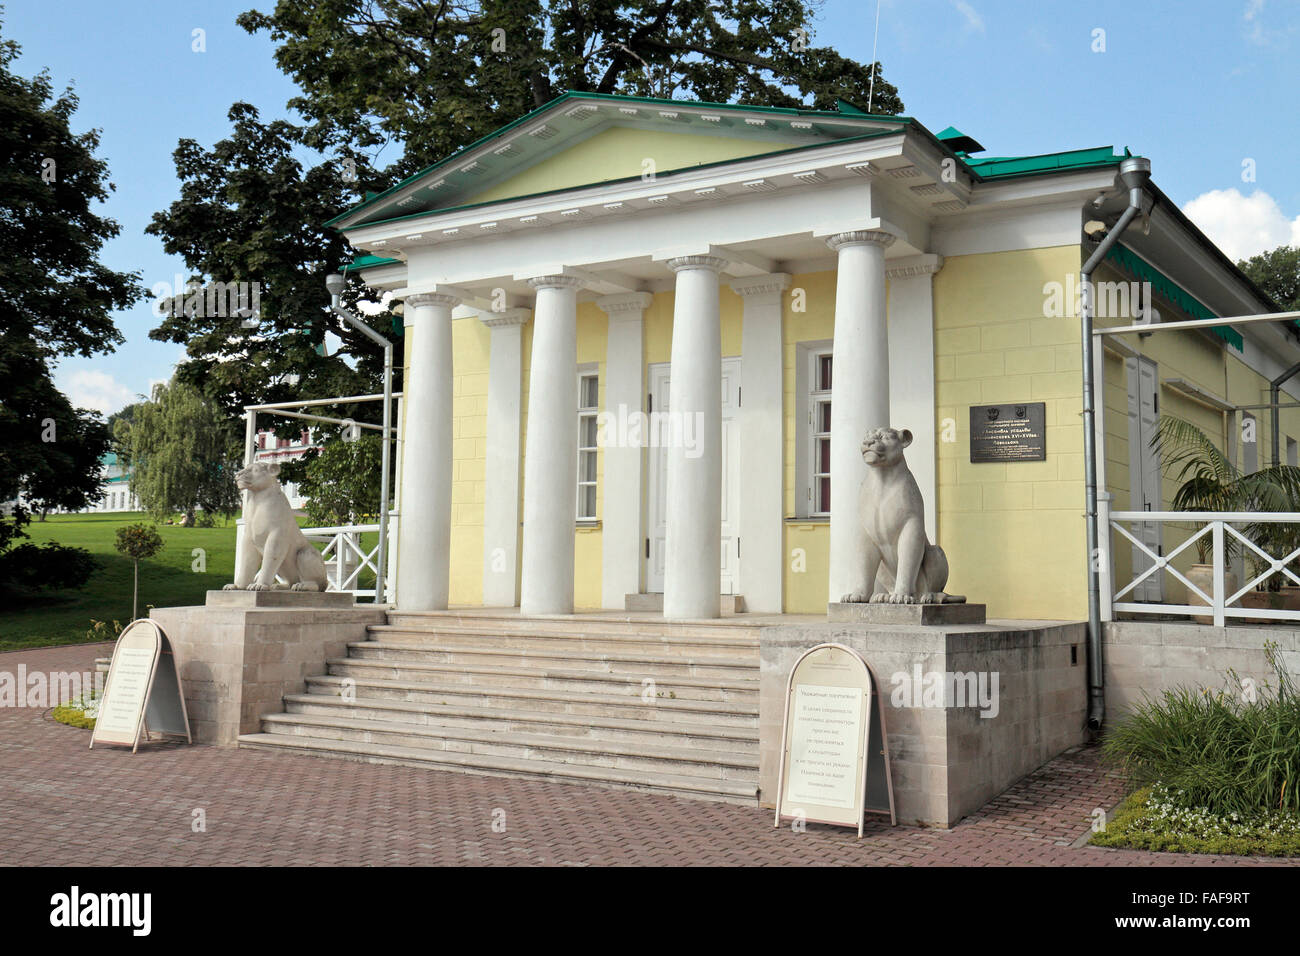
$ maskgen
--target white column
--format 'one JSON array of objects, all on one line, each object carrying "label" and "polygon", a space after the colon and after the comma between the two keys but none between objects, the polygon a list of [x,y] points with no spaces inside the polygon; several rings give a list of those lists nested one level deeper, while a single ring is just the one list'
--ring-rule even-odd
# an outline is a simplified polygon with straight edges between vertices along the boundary
[{"label": "white column", "polygon": [[783,612],[784,550],[783,499],[784,469],[776,465],[784,460],[783,294],[792,277],[782,273],[737,279],[729,284],[743,299],[742,354],[742,402],[740,412],[740,470],[739,533],[741,550],[739,590],[749,611],[759,613]]},{"label": "white column", "polygon": [[[388,549],[385,584],[386,600],[395,607],[399,607],[398,586],[399,576],[398,567],[401,503],[401,482],[398,481],[393,491],[393,503],[389,515],[389,530],[387,544]],[[394,426],[397,439],[394,443],[393,453],[395,473],[399,476],[403,475],[403,445],[404,399],[398,398],[396,402],[396,412]]]},{"label": "white column", "polygon": [[688,449],[685,442],[672,442],[667,450],[665,573],[664,617],[671,620],[719,617],[720,610],[721,454],[721,350],[718,275],[726,260],[711,256],[684,256],[666,261],[676,276],[671,356],[669,411],[673,420],[696,437],[695,448]]},{"label": "white column", "polygon": [[859,490],[867,468],[861,457],[861,441],[870,429],[889,425],[889,372],[884,251],[896,238],[889,232],[872,230],[840,233],[827,239],[828,246],[838,254],[833,353],[831,444],[831,498],[828,601],[834,602],[858,587],[864,561],[864,540],[858,505]]},{"label": "white column", "polygon": [[524,473],[524,505],[523,550],[520,609],[524,615],[565,614],[573,612],[574,576],[574,542],[577,508],[577,429],[576,300],[580,279],[562,275],[551,275],[528,280],[536,292],[530,368]]},{"label": "white column", "polygon": [[398,553],[398,594],[402,610],[439,610],[448,607],[452,484],[453,388],[451,312],[460,299],[447,293],[409,295],[405,301],[405,329],[409,352],[409,367],[403,389],[405,415],[402,454],[402,500]]},{"label": "white column", "polygon": [[521,331],[530,314],[528,309],[513,309],[503,312],[482,314],[479,319],[491,330],[488,383],[484,531],[483,605],[510,607],[519,604],[518,565],[522,367]]},{"label": "white column", "polygon": [[640,593],[644,534],[642,497],[643,445],[616,441],[621,432],[616,426],[644,409],[643,313],[654,298],[648,293],[628,293],[601,297],[596,303],[608,316],[603,412],[610,416],[615,427],[608,429],[604,449],[604,484],[602,520],[602,607],[623,610],[627,594]]},{"label": "white column", "polygon": [[928,254],[890,262],[886,272],[888,283],[888,347],[890,370],[890,425],[911,430],[914,440],[906,452],[906,459],[924,500],[925,526],[932,539],[937,537],[936,395],[934,353],[933,278],[944,262],[940,256]]}]

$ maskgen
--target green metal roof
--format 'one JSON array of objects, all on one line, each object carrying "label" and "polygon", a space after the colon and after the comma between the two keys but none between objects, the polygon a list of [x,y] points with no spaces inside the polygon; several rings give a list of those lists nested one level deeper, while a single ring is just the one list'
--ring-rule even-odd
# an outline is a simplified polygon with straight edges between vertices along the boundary
[{"label": "green metal roof", "polygon": [[342,272],[357,271],[386,265],[399,264],[401,260],[394,258],[387,258],[369,254],[361,256],[342,267]]},{"label": "green metal roof", "polygon": [[987,180],[1117,165],[1126,157],[1122,154],[1114,154],[1112,146],[1105,146],[1023,157],[996,157],[966,158],[965,162],[982,179]]}]

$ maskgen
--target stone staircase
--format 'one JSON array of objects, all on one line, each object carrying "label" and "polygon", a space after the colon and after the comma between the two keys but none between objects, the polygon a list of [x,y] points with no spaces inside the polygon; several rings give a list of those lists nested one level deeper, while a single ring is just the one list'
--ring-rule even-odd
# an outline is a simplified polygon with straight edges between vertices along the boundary
[{"label": "stone staircase", "polygon": [[327,674],[307,679],[306,693],[284,697],[285,713],[263,716],[261,733],[240,736],[240,747],[278,750],[367,762],[618,787],[710,800],[754,804],[758,788],[758,629],[739,623],[678,624],[627,615],[577,615],[563,618],[525,619],[511,612],[392,612],[387,624],[369,626],[368,640],[349,645],[347,657],[329,661]]}]

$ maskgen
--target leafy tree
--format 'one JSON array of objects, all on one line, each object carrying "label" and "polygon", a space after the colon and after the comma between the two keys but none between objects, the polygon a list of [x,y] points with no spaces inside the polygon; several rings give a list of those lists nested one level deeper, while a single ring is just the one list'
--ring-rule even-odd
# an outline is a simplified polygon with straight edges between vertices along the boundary
[{"label": "leafy tree", "polygon": [[118,420],[116,438],[132,473],[130,488],[153,519],[159,522],[175,511],[184,512],[188,525],[193,523],[196,510],[230,516],[238,508],[239,494],[233,477],[239,466],[232,452],[235,443],[231,421],[193,386],[174,380],[170,384],[157,386],[152,401],[137,406],[130,421]]},{"label": "leafy tree", "polygon": [[0,34],[0,502],[18,499],[7,514],[0,514],[0,552],[24,535],[28,501],[41,511],[55,507],[79,509],[99,499],[99,459],[108,444],[106,428],[95,412],[75,408],[53,385],[50,366],[61,357],[111,352],[122,339],[110,314],[129,307],[144,295],[136,273],[113,272],[98,260],[104,242],[121,231],[117,223],[94,212],[112,189],[106,163],[94,155],[99,143],[98,130],[75,134],[69,125],[79,102],[70,89],[56,97],[47,71],[27,80],[9,69],[20,53],[20,46]]},{"label": "leafy tree", "polygon": [[1245,260],[1239,261],[1238,265],[1252,281],[1279,303],[1288,311],[1300,311],[1300,246],[1285,245]]},{"label": "leafy tree", "polygon": [[[833,110],[840,96],[865,106],[873,85],[873,68],[812,44],[815,3],[802,0],[604,0],[578,4],[556,0],[488,0],[432,4],[422,0],[279,0],[269,12],[247,11],[236,20],[250,34],[266,30],[277,44],[276,62],[303,92],[288,104],[306,123],[263,122],[251,106],[239,102],[231,108],[232,134],[209,150],[183,139],[174,155],[182,195],[148,227],[203,280],[262,282],[262,322],[254,332],[234,317],[165,318],[150,337],[187,345],[188,358],[177,375],[219,401],[229,414],[245,404],[373,391],[378,387],[381,355],[371,342],[329,323],[344,342],[336,355],[321,355],[328,297],[322,279],[350,257],[342,237],[320,225],[356,201],[469,144],[569,89]],[[896,89],[881,76],[875,66],[873,111],[892,114],[903,109]],[[371,405],[322,411],[360,421],[377,421],[381,408]],[[386,334],[400,335],[401,325],[387,312],[367,320]],[[354,305],[361,285],[352,283],[344,296]],[[308,169],[303,163],[313,150],[320,162]]]},{"label": "leafy tree", "polygon": [[[193,140],[182,140],[174,155],[182,196],[164,213],[156,213],[146,231],[161,238],[167,252],[183,256],[190,269],[214,282],[258,282],[260,320],[255,328],[245,328],[242,315],[166,314],[150,338],[186,344],[188,359],[178,367],[178,379],[203,390],[233,418],[244,405],[366,392],[382,373],[382,353],[359,333],[330,319],[324,278],[351,257],[341,236],[320,226],[350,202],[338,169],[323,164],[307,170],[293,153],[302,143],[301,131],[284,121],[263,123],[254,107],[239,102],[229,110],[234,133],[207,151]],[[344,343],[336,354],[327,355],[323,346],[327,325]],[[342,416],[364,421],[364,408],[340,409]],[[376,329],[392,329],[393,315],[372,320]],[[346,304],[354,305],[360,287],[350,290]]]},{"label": "leafy tree", "polygon": [[236,20],[248,32],[266,30],[279,45],[275,62],[304,92],[288,104],[309,120],[307,142],[318,148],[342,144],[359,151],[374,150],[396,140],[406,146],[401,171],[410,172],[476,140],[568,90],[833,110],[839,97],[865,105],[871,95],[873,112],[896,114],[903,108],[896,89],[871,67],[812,44],[815,3],[791,0],[602,0],[575,4],[566,0],[494,0],[435,4],[414,0],[279,0],[271,12],[247,11]]},{"label": "leafy tree", "polygon": [[155,526],[138,523],[131,525],[123,526],[117,529],[115,540],[115,547],[118,552],[132,559],[134,568],[132,621],[137,618],[138,598],[138,572],[139,562],[153,557],[162,549],[164,542]]},{"label": "leafy tree", "polygon": [[305,509],[309,519],[314,525],[331,526],[357,522],[361,516],[378,516],[381,490],[381,440],[378,435],[366,434],[352,442],[334,438],[324,442],[319,451],[311,451],[298,460],[284,466],[281,471],[281,480],[297,482],[299,493],[307,499]]}]

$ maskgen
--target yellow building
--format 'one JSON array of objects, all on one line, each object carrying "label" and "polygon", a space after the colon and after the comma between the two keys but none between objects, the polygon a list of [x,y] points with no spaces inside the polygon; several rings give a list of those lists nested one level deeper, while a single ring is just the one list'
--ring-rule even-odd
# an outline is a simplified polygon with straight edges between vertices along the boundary
[{"label": "yellow building", "polygon": [[[981,145],[951,128],[936,136],[912,118],[867,115],[845,103],[834,113],[569,93],[333,220],[362,255],[352,266],[370,287],[404,300],[404,376],[394,577],[396,605],[409,611],[466,605],[520,606],[526,614],[659,606],[674,620],[717,616],[720,595],[738,595],[749,612],[818,612],[860,584],[859,443],[868,429],[891,424],[914,435],[906,457],[925,501],[927,531],[949,557],[949,590],[986,604],[992,618],[1081,620],[1087,612],[1080,320],[1074,303],[1080,266],[1095,246],[1084,226],[1125,205],[1115,174],[1123,157],[1107,147],[1016,158],[980,158]],[[1300,359],[1295,329],[1272,323],[1114,340],[1104,355],[1104,471],[1114,510],[1161,510],[1174,489],[1147,448],[1158,414],[1196,421],[1246,467],[1267,462],[1269,415],[1239,408],[1268,402],[1268,382]],[[1099,326],[1242,315],[1278,309],[1149,182],[1142,213],[1094,277]],[[989,432],[1023,415],[1024,440],[989,455]],[[1284,411],[1278,445],[1294,464],[1300,414]],[[1132,547],[1115,537],[1114,580],[1122,584],[1135,565]],[[1158,574],[1136,596],[1160,601]],[[1154,550],[1175,545],[1142,528]]]}]

